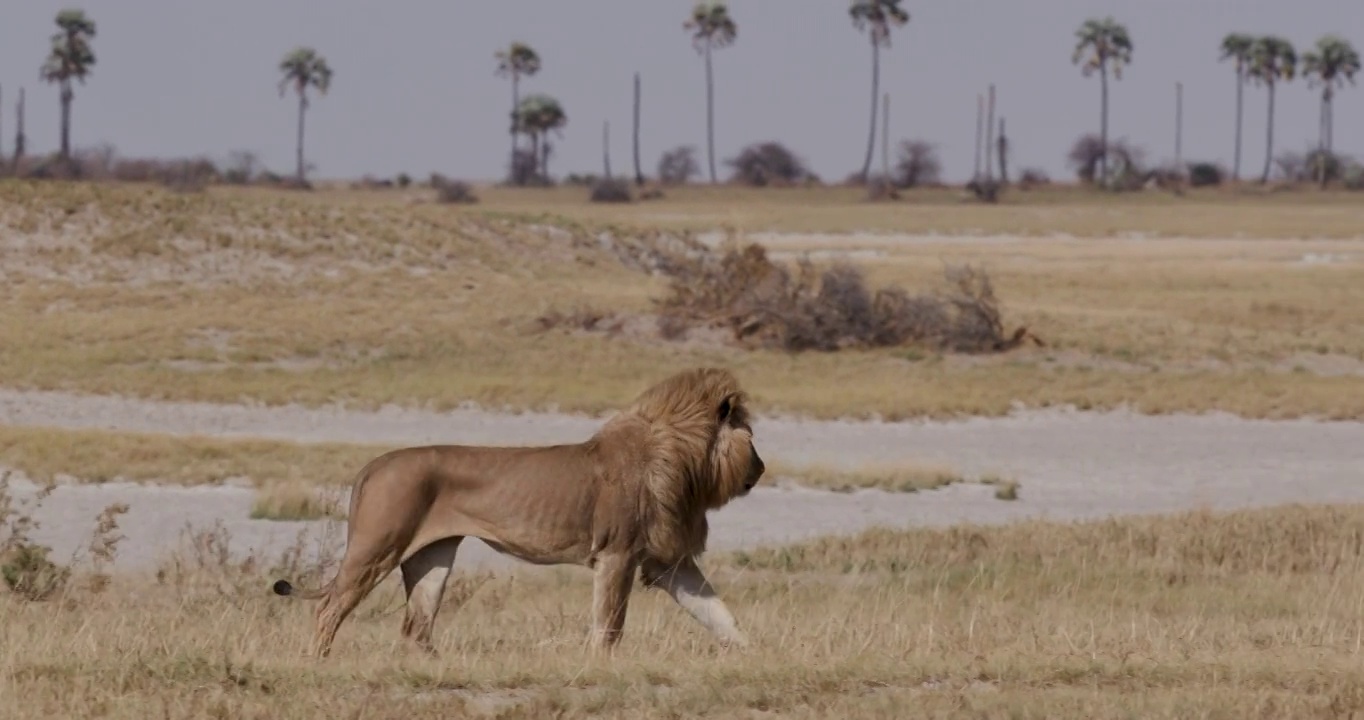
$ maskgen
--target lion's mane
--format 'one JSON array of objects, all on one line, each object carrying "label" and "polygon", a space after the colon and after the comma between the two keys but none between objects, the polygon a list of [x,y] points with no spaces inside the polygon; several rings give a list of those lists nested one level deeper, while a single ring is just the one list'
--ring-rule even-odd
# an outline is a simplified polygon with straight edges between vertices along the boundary
[{"label": "lion's mane", "polygon": [[597,437],[605,437],[623,425],[642,424],[645,439],[642,456],[643,474],[636,511],[647,555],[665,563],[704,552],[708,531],[705,511],[719,507],[741,493],[753,459],[752,434],[746,395],[732,373],[724,369],[701,368],[678,373],[641,392],[634,401],[603,427]]}]

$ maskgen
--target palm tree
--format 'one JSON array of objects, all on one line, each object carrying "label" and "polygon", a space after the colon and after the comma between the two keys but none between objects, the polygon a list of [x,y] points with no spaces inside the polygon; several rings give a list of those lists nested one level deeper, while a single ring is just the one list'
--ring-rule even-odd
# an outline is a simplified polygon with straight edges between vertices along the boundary
[{"label": "palm tree", "polygon": [[1247,79],[1247,72],[1251,49],[1255,40],[1252,36],[1240,33],[1230,33],[1224,37],[1221,46],[1221,60],[1234,60],[1237,80],[1235,142],[1233,169],[1233,179],[1238,181],[1241,162],[1243,101],[1243,89]]},{"label": "palm tree", "polygon": [[1304,52],[1302,59],[1302,75],[1308,79],[1309,88],[1322,85],[1321,111],[1318,162],[1322,164],[1323,171],[1321,179],[1325,184],[1324,164],[1333,152],[1333,99],[1336,86],[1344,87],[1347,80],[1353,85],[1355,74],[1361,70],[1361,56],[1346,39],[1335,35],[1328,35],[1318,39],[1315,50]]},{"label": "palm tree", "polygon": [[899,6],[901,0],[851,0],[849,11],[854,27],[858,30],[868,29],[872,53],[872,102],[871,121],[866,155],[861,173],[861,179],[863,183],[867,182],[875,141],[879,77],[879,51],[882,46],[889,47],[891,24],[901,26],[909,21],[909,13]]},{"label": "palm tree", "polygon": [[567,116],[558,100],[545,94],[532,94],[521,100],[517,110],[515,122],[522,132],[530,136],[532,141],[533,157],[539,161],[542,179],[548,180],[547,163],[549,152],[548,140],[541,142],[550,131],[561,132],[561,128],[567,124]]},{"label": "palm tree", "polygon": [[519,81],[522,76],[529,77],[535,75],[541,68],[541,59],[532,47],[522,42],[514,42],[507,48],[496,52],[495,57],[498,63],[496,71],[497,76],[510,77],[512,86],[511,134],[511,156],[509,165],[514,175],[516,163],[517,137],[522,130],[518,125],[520,103],[519,90]]},{"label": "palm tree", "polygon": [[288,87],[293,86],[299,98],[296,169],[297,179],[300,184],[305,183],[304,140],[304,116],[309,103],[307,96],[307,90],[309,86],[315,87],[323,96],[328,91],[333,73],[326,60],[313,49],[308,47],[299,47],[287,54],[278,67],[284,76],[279,83],[280,96],[283,97]]},{"label": "palm tree", "polygon": [[55,21],[60,30],[51,37],[52,45],[48,56],[40,70],[40,79],[46,82],[59,84],[60,90],[61,114],[61,137],[60,156],[63,161],[70,159],[70,139],[71,107],[74,96],[71,80],[79,80],[82,86],[96,61],[90,42],[96,35],[96,24],[80,9],[63,9],[56,14]]},{"label": "palm tree", "polygon": [[1248,74],[1250,79],[1265,86],[1268,91],[1267,145],[1264,167],[1260,183],[1267,183],[1272,165],[1272,158],[1274,123],[1275,91],[1279,80],[1290,81],[1296,75],[1297,57],[1295,49],[1289,41],[1279,36],[1270,35],[1257,38],[1251,47]]},{"label": "palm tree", "polygon": [[1131,63],[1133,45],[1126,27],[1110,17],[1102,19],[1087,19],[1076,32],[1077,42],[1073,55],[1073,63],[1078,64],[1083,60],[1082,73],[1086,78],[1097,70],[1101,79],[1101,90],[1100,177],[1107,180],[1108,122],[1108,72],[1110,68],[1115,79],[1120,79],[1123,66]]},{"label": "palm tree", "polygon": [[726,3],[718,0],[702,0],[694,6],[691,17],[683,25],[684,29],[691,30],[693,45],[699,53],[704,54],[707,98],[707,136],[710,180],[713,185],[716,181],[714,150],[713,96],[712,50],[728,46],[736,40],[737,26],[730,15]]}]

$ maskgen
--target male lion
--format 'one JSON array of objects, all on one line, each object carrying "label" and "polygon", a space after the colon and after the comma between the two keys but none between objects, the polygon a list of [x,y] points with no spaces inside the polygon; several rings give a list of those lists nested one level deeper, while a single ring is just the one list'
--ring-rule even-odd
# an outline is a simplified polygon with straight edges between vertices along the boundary
[{"label": "male lion", "polygon": [[704,368],[680,372],[648,389],[583,443],[536,447],[510,447],[445,445],[397,449],[374,458],[357,475],[350,500],[346,550],[335,576],[320,589],[297,592],[286,579],[273,583],[276,595],[320,599],[311,654],[325,658],[341,622],[388,573],[399,566],[407,595],[402,635],[427,652],[434,652],[430,639],[435,616],[461,540],[477,536],[495,550],[538,565],[575,564],[594,569],[592,647],[605,650],[619,641],[636,569],[647,587],[659,586],[725,645],[747,645],[730,614],[693,559],[704,550],[708,529],[706,512],[750,491],[766,469],[754,447],[745,394],[730,371]]}]

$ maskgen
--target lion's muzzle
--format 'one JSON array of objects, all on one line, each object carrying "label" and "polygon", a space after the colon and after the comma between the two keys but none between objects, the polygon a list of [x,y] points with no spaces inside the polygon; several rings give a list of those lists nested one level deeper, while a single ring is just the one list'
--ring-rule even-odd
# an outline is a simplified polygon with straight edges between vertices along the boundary
[{"label": "lion's muzzle", "polygon": [[745,481],[744,488],[745,495],[755,487],[765,472],[765,465],[761,458],[755,449],[751,449],[751,455],[750,472],[748,477]]}]

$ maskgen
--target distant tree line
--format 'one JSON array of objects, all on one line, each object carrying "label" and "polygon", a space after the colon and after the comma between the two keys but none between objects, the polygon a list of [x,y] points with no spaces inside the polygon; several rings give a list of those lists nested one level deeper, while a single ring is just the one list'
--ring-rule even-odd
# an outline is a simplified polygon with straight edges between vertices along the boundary
[{"label": "distant tree line", "polygon": [[[1232,62],[1237,82],[1232,180],[1241,180],[1244,91],[1247,85],[1265,89],[1267,115],[1264,162],[1258,182],[1268,183],[1275,161],[1289,180],[1315,179],[1323,184],[1342,178],[1364,187],[1359,164],[1334,152],[1334,97],[1351,84],[1361,68],[1360,54],[1346,38],[1328,33],[1302,54],[1285,37],[1232,32],[1221,39],[1220,60]],[[1085,19],[1077,30],[1072,60],[1086,77],[1099,76],[1100,114],[1097,136],[1083,135],[1071,149],[1069,159],[1081,181],[1119,188],[1161,181],[1213,184],[1223,181],[1221,169],[1204,162],[1161,170],[1143,169],[1138,149],[1109,137],[1110,78],[1117,82],[1133,60],[1134,44],[1126,27],[1111,17]],[[95,66],[96,23],[81,9],[59,10],[50,49],[40,68],[40,80],[57,86],[61,109],[59,152],[24,169],[27,144],[23,122],[23,88],[19,93],[13,151],[7,160],[0,150],[0,161],[11,173],[42,177],[82,175],[73,158],[71,135],[75,84],[85,84]],[[506,182],[521,186],[551,184],[552,138],[561,138],[569,117],[559,100],[543,91],[522,95],[522,83],[540,73],[543,59],[528,43],[517,41],[495,52],[495,73],[510,80],[512,94],[509,118],[510,151]],[[871,167],[877,142],[878,99],[882,99],[882,114],[888,118],[888,99],[880,96],[880,52],[890,45],[892,30],[911,21],[902,0],[850,0],[847,12],[856,31],[866,32],[871,50],[871,108],[866,150],[859,169],[846,182],[907,187],[938,183],[942,169],[933,145],[917,140],[899,141],[894,171],[883,159],[884,177],[872,178]],[[706,173],[710,183],[719,182],[715,158],[714,54],[738,41],[738,24],[722,0],[700,0],[682,24],[703,63],[705,78]],[[279,183],[307,186],[308,164],[304,156],[305,120],[311,93],[326,95],[334,74],[326,59],[312,47],[298,47],[287,53],[279,64],[281,97],[292,89],[298,101],[295,171],[291,180],[273,176]],[[1277,88],[1300,77],[1319,94],[1319,125],[1315,149],[1306,157],[1274,156]],[[730,181],[761,185],[819,182],[794,152],[778,143],[762,142],[749,145],[724,163],[732,170]],[[694,145],[664,151],[656,167],[657,180],[664,185],[685,183],[702,174]],[[986,158],[997,147],[1002,179],[1007,182],[1006,155],[1009,150],[1001,116],[995,141],[992,86]],[[638,157],[640,84],[636,73],[634,147],[637,185],[645,181]],[[1044,173],[1024,168],[1019,179],[1024,185],[1045,181]],[[608,127],[603,127],[604,172],[609,177]],[[238,157],[235,169],[250,175],[256,162]],[[230,172],[206,169],[199,160],[200,171],[218,181]],[[189,171],[187,164],[162,174]]]}]

